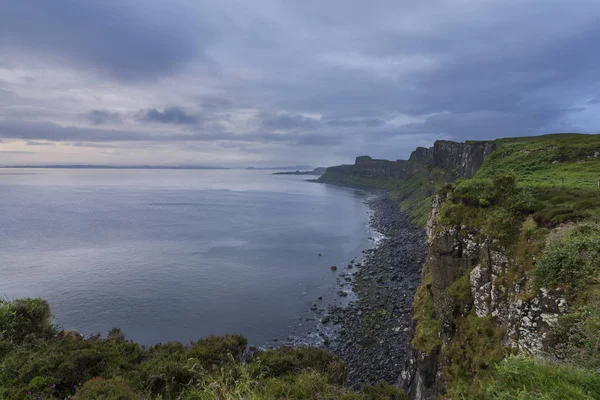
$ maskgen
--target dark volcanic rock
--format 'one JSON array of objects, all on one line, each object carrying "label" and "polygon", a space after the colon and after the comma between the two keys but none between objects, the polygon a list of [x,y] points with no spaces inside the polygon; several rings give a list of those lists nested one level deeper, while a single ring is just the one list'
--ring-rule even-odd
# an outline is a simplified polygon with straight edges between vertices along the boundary
[{"label": "dark volcanic rock", "polygon": [[426,248],[424,230],[413,225],[405,214],[400,212],[398,203],[391,201],[384,195],[369,200],[373,211],[372,224],[374,228],[386,236],[375,249],[364,250],[365,259],[354,276],[353,288],[359,299],[344,309],[338,308],[330,310],[333,322],[339,323],[338,336],[330,347],[348,363],[350,384],[358,386],[365,383],[375,383],[382,380],[392,383],[396,382],[402,370],[406,356],[410,328],[412,324],[412,301],[420,280],[421,268],[425,260]]}]

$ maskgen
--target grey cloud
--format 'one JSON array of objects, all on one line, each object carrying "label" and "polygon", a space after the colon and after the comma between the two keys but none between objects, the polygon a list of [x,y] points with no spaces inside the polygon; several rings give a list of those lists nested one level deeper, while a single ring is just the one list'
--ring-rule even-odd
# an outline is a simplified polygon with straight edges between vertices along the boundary
[{"label": "grey cloud", "polygon": [[586,104],[593,105],[600,104],[600,96],[598,96],[586,101]]},{"label": "grey cloud", "polygon": [[159,143],[170,142],[196,142],[219,141],[249,142],[266,143],[287,143],[301,145],[324,145],[341,143],[343,137],[297,133],[299,134],[281,134],[265,132],[258,132],[239,134],[228,132],[154,134],[141,131],[130,131],[106,129],[71,127],[65,127],[51,123],[46,123],[0,120],[0,139],[24,140],[33,141],[46,140],[58,142],[81,143],[155,142]]},{"label": "grey cloud", "polygon": [[94,125],[101,125],[109,123],[118,124],[122,123],[122,117],[120,113],[116,112],[112,112],[105,110],[92,110],[87,113],[83,114],[82,117],[87,120]]},{"label": "grey cloud", "polygon": [[378,118],[360,118],[358,119],[334,119],[326,121],[326,124],[330,126],[343,127],[377,127],[382,125],[386,122],[382,119]]},{"label": "grey cloud", "polygon": [[306,117],[298,114],[278,114],[274,115],[267,113],[263,113],[262,117],[262,125],[264,128],[276,130],[293,130],[297,129],[308,130],[312,130],[316,128],[319,123],[318,119]]},{"label": "grey cloud", "polygon": [[169,3],[169,8],[153,2],[143,4],[144,12],[136,8],[141,5],[130,1],[100,0],[79,1],[59,0],[20,0],[4,2],[0,16],[0,46],[11,49],[32,51],[65,60],[75,65],[84,65],[121,79],[134,80],[149,78],[171,73],[195,58],[209,62],[199,46],[208,34],[197,27],[191,30],[191,22],[184,12],[177,12],[173,3]]},{"label": "grey cloud", "polygon": [[0,153],[5,154],[14,154],[18,155],[23,154],[36,154],[36,152],[26,151],[14,151],[0,150]]},{"label": "grey cloud", "polygon": [[48,142],[32,141],[30,140],[25,143],[28,146],[53,146],[57,144],[53,142]]},{"label": "grey cloud", "polygon": [[201,120],[197,117],[189,114],[183,109],[179,107],[169,107],[161,111],[156,109],[152,109],[140,112],[137,120],[148,122],[152,122],[164,124],[196,125]]},{"label": "grey cloud", "polygon": [[[197,2],[182,0],[157,12],[155,2],[140,4],[132,0],[79,2],[26,0],[7,6],[8,13],[0,15],[0,47],[49,54],[122,78],[157,78],[181,70],[181,74],[152,86],[137,83],[135,101],[147,99],[136,118],[141,122],[161,124],[162,136],[141,131],[77,128],[46,124],[16,126],[18,122],[0,121],[0,132],[12,123],[11,134],[26,140],[52,140],[88,143],[176,142],[183,146],[192,142],[227,141],[234,148],[256,151],[255,143],[276,146],[279,156],[299,155],[301,146],[321,146],[328,152],[351,160],[359,148],[371,151],[385,145],[382,154],[394,156],[418,145],[427,145],[437,138],[476,139],[577,130],[578,118],[598,127],[600,120],[587,110],[600,103],[600,82],[597,78],[600,52],[589,51],[600,41],[600,1],[574,0],[566,7],[564,0],[530,0],[526,7],[518,0],[490,0],[474,6],[471,2],[459,2],[465,13],[450,12],[458,6],[455,0],[404,1],[380,0],[368,4],[333,0],[316,7],[309,2],[291,0],[274,6],[269,2],[258,0],[250,6],[231,7],[216,1]],[[27,119],[8,107],[1,115],[6,119]],[[198,24],[190,24],[188,18],[178,19],[181,5]],[[15,21],[27,12],[32,23],[20,26]],[[42,116],[68,125],[68,117]],[[168,106],[174,104],[194,104],[188,109]],[[202,50],[206,48],[215,61],[211,61]]]}]

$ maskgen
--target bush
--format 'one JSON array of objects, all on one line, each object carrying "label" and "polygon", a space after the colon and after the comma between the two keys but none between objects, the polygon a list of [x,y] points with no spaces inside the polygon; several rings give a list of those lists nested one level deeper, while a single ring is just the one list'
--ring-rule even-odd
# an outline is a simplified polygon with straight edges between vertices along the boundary
[{"label": "bush", "polygon": [[81,400],[130,400],[141,399],[141,396],[134,392],[122,378],[117,377],[111,379],[95,378],[86,382],[77,393],[77,398]]},{"label": "bush", "polygon": [[119,374],[125,374],[134,369],[142,360],[142,351],[138,344],[97,339],[76,339],[58,336],[44,341],[40,340],[30,344],[24,344],[17,347],[2,360],[0,371],[0,386],[9,387],[26,394],[29,383],[37,377],[52,377],[52,382],[55,386],[56,394],[62,398],[72,395],[74,391],[74,386],[94,377],[101,377],[110,378]]},{"label": "bush", "polygon": [[12,342],[18,344],[22,343],[27,340],[31,341],[37,338],[49,338],[57,333],[57,329],[52,325],[51,320],[52,316],[48,302],[41,299],[24,298],[11,301],[5,300],[0,300],[0,341]]},{"label": "bush", "polygon": [[218,367],[233,361],[241,361],[247,347],[247,339],[240,335],[211,336],[207,338],[198,340],[197,342],[191,344],[190,355],[196,357],[204,368],[208,369]]},{"label": "bush", "polygon": [[541,260],[536,264],[535,273],[537,287],[546,286],[553,287],[559,284],[567,284],[575,287],[590,281],[600,272],[600,265],[598,261],[600,257],[600,223],[582,223],[566,234],[561,240],[549,243],[544,251]]},{"label": "bush", "polygon": [[390,385],[385,382],[378,382],[380,383],[370,386],[364,387],[362,391],[364,400],[408,400],[407,394],[395,387]]},{"label": "bush", "polygon": [[283,347],[276,350],[270,350],[258,355],[257,360],[266,370],[268,376],[283,376],[289,374],[293,374],[303,370],[309,370],[317,372],[327,377],[329,381],[334,383],[343,384],[346,377],[346,371],[343,362],[334,354],[324,350],[316,348],[302,348],[296,349],[287,347]]},{"label": "bush", "polygon": [[574,313],[563,315],[558,318],[558,322],[552,331],[557,343],[555,350],[559,357],[577,365],[586,368],[600,371],[600,306],[597,304],[592,304],[582,308]]}]

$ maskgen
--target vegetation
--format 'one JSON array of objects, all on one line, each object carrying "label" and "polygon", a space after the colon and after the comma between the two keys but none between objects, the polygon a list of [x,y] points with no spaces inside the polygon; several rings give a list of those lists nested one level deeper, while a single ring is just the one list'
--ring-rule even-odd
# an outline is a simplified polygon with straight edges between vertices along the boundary
[{"label": "vegetation", "polygon": [[506,333],[506,329],[498,325],[493,317],[477,317],[473,312],[467,316],[458,318],[455,323],[458,328],[456,335],[456,340],[451,341],[449,345],[444,349],[444,354],[448,361],[448,366],[443,373],[448,382],[448,394],[453,398],[460,398],[465,395],[469,398],[481,398],[489,381],[491,375],[494,371],[495,364],[501,361],[509,354],[510,350],[503,345],[503,340]]},{"label": "vegetation", "polygon": [[560,239],[549,242],[543,252],[542,257],[536,266],[535,275],[538,286],[554,287],[559,284],[577,287],[589,282],[594,277],[600,275],[600,223],[582,223],[572,228]]},{"label": "vegetation", "polygon": [[413,305],[414,313],[413,317],[417,324],[411,343],[417,348],[426,354],[431,354],[436,348],[442,344],[441,336],[441,322],[436,318],[432,295],[430,294],[431,282],[431,274],[428,270],[426,265],[423,272],[422,283],[418,288],[414,300]]},{"label": "vegetation", "polygon": [[600,375],[596,372],[582,369],[575,367],[521,357],[511,357],[498,364],[494,378],[486,389],[486,397],[491,400],[528,400],[532,399],[553,400],[561,400],[565,399],[576,400],[592,400],[600,398]]},{"label": "vegetation", "polygon": [[496,140],[497,147],[472,179],[462,179],[444,186],[437,192],[445,199],[438,220],[437,231],[456,226],[467,226],[487,238],[511,260],[504,274],[495,278],[497,283],[511,289],[517,282],[523,289],[520,300],[533,298],[540,288],[557,289],[567,296],[571,311],[559,317],[552,333],[556,346],[550,350],[555,363],[512,357],[502,362],[512,351],[504,346],[507,330],[490,316],[481,318],[470,312],[473,306],[467,273],[447,289],[454,312],[452,324],[442,336],[432,297],[425,280],[418,290],[414,304],[418,324],[413,342],[422,352],[429,353],[438,347],[448,397],[456,399],[561,399],[565,398],[584,399],[600,398],[598,370],[600,366],[600,191],[597,186],[600,175],[600,135],[549,135],[539,137]]},{"label": "vegetation", "polygon": [[85,338],[74,332],[66,332],[51,324],[51,313],[47,302],[40,299],[20,299],[12,301],[4,300],[0,302],[0,399],[80,399],[84,400],[155,399],[257,400],[288,399],[398,400],[405,399],[405,393],[384,383],[363,388],[362,392],[356,392],[344,386],[346,374],[343,363],[335,356],[323,350],[312,348],[293,349],[287,348],[265,351],[248,351],[246,339],[238,335],[213,336],[184,345],[180,343],[165,343],[146,348],[128,340],[120,330],[114,328],[104,339],[98,335]]}]

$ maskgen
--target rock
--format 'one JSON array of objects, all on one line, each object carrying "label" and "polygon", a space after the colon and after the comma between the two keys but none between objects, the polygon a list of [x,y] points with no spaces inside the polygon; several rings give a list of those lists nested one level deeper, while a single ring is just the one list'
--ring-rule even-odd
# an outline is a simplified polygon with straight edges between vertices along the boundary
[{"label": "rock", "polygon": [[321,296],[319,296],[318,299],[320,301],[324,298]]},{"label": "rock", "polygon": [[334,265],[329,268],[333,271],[336,271],[337,270],[337,266]]},{"label": "rock", "polygon": [[311,306],[311,310],[315,311],[316,309],[317,311],[317,304],[315,303],[314,302]]}]

